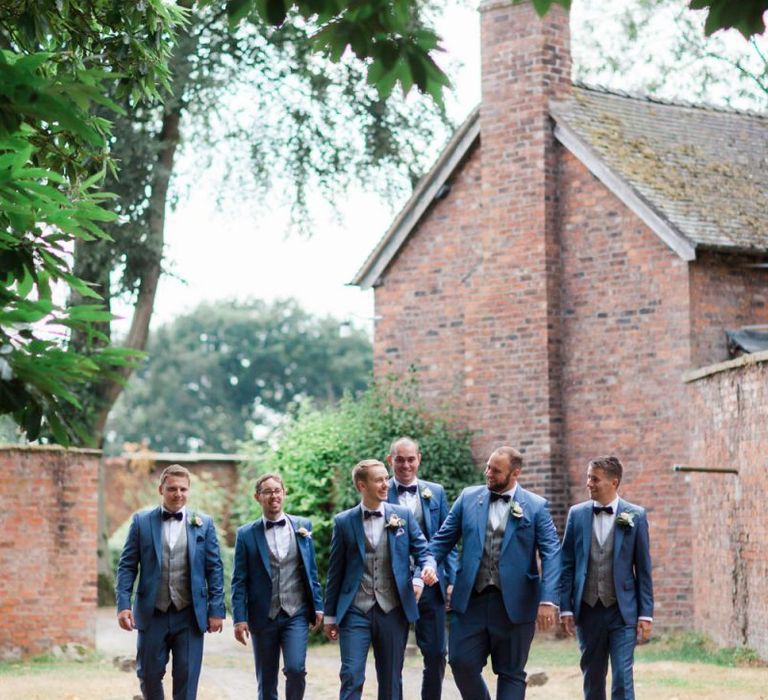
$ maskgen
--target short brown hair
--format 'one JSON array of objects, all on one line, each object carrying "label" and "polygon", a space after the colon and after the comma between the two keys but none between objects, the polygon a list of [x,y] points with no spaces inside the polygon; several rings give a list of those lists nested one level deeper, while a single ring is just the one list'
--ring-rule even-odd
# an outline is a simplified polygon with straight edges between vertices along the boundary
[{"label": "short brown hair", "polygon": [[361,481],[367,482],[369,468],[378,467],[386,467],[381,461],[373,459],[367,459],[358,462],[352,470],[353,483],[356,484]]},{"label": "short brown hair", "polygon": [[172,464],[165,468],[160,475],[160,486],[163,486],[168,477],[184,477],[191,485],[191,474],[188,469],[178,464]]},{"label": "short brown hair", "polygon": [[500,446],[494,450],[493,455],[497,454],[506,456],[510,469],[521,469],[523,465],[523,455],[517,450],[510,446]]},{"label": "short brown hair", "polygon": [[604,456],[591,460],[588,465],[594,469],[600,469],[605,472],[608,477],[618,479],[619,484],[621,482],[623,474],[623,466],[618,458],[614,456]]},{"label": "short brown hair", "polygon": [[285,490],[285,486],[283,480],[279,474],[273,473],[267,473],[260,476],[256,481],[255,485],[255,489],[257,494],[261,492],[261,488],[264,483],[268,480],[272,479],[278,482],[283,490]]}]

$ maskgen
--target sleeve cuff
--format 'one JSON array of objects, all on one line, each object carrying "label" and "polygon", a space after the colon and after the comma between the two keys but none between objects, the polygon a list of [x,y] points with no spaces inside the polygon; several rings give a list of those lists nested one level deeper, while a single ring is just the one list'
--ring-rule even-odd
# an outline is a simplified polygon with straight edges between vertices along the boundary
[{"label": "sleeve cuff", "polygon": [[336,617],[334,616],[325,616],[323,622],[326,625],[336,624]]},{"label": "sleeve cuff", "polygon": [[573,617],[574,615],[575,614],[571,611],[561,611],[560,613],[560,617]]},{"label": "sleeve cuff", "polygon": [[412,584],[417,587],[423,588],[424,587],[424,583],[422,579],[419,577],[417,577],[412,579]]},{"label": "sleeve cuff", "polygon": [[642,616],[638,616],[638,620],[642,620],[650,622],[654,621],[653,620],[653,618],[651,617]]}]

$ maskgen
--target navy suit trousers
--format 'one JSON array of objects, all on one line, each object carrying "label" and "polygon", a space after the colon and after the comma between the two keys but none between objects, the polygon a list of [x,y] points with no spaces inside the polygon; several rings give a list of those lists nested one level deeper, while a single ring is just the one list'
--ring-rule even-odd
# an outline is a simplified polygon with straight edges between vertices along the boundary
[{"label": "navy suit trousers", "polygon": [[348,610],[339,626],[341,661],[340,677],[341,683],[340,700],[357,700],[361,699],[365,678],[365,669],[369,647],[373,647],[378,686],[378,700],[402,700],[402,671],[409,624],[400,606],[385,614],[378,605],[374,605],[366,614],[354,607]]},{"label": "navy suit trousers", "polygon": [[415,634],[417,644],[422,654],[424,666],[422,682],[421,700],[440,700],[441,696],[446,663],[446,614],[444,602],[438,585],[430,586],[425,586],[419,602],[419,618],[415,624]]},{"label": "navy suit trousers", "polygon": [[253,650],[258,687],[258,700],[278,700],[279,661],[282,648],[284,664],[283,670],[286,680],[285,700],[300,700],[304,697],[306,672],[305,667],[308,638],[308,624],[306,606],[293,616],[288,616],[282,609],[275,619],[268,622],[266,626],[258,630],[251,629]]},{"label": "navy suit trousers", "polygon": [[611,696],[612,700],[634,700],[633,673],[634,651],[636,643],[636,625],[626,625],[616,604],[606,608],[598,601],[593,608],[583,602],[580,612],[579,621],[576,627],[577,637],[581,653],[581,664],[585,700],[606,700],[606,680],[609,657],[612,671],[612,685]]},{"label": "navy suit trousers", "polygon": [[178,612],[173,606],[165,613],[156,610],[150,622],[145,629],[138,632],[137,653],[137,673],[145,700],[164,700],[162,681],[170,655],[172,660],[173,700],[195,700],[202,660],[204,635],[199,631],[192,604]]},{"label": "navy suit trousers", "polygon": [[531,643],[535,632],[535,623],[514,624],[509,620],[500,590],[490,587],[480,594],[472,593],[465,613],[453,612],[450,625],[449,648],[449,662],[452,668],[455,681],[463,700],[490,700],[490,694],[481,673],[490,653],[493,671],[497,676],[497,700],[523,700],[526,692],[526,677],[525,668]]}]

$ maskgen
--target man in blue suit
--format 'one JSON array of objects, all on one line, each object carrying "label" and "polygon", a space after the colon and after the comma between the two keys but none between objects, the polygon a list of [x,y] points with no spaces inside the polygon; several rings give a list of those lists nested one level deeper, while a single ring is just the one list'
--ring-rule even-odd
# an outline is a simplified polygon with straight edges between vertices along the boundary
[{"label": "man in blue suit", "polygon": [[305,667],[309,628],[318,630],[323,620],[321,588],[318,580],[311,521],[283,513],[285,489],[281,476],[272,473],[262,475],[256,482],[255,498],[262,507],[263,517],[239,528],[236,539],[231,591],[235,638],[244,645],[251,633],[258,686],[258,700],[278,700],[278,670],[281,649],[283,654],[286,683],[285,700],[303,700],[305,689]]},{"label": "man in blue suit", "polygon": [[560,601],[561,626],[568,635],[576,634],[580,648],[585,700],[605,700],[607,671],[609,658],[612,670],[612,700],[634,700],[633,673],[634,649],[637,641],[644,642],[651,636],[653,600],[648,520],[644,509],[619,498],[617,491],[623,475],[623,466],[616,457],[610,456],[590,461],[587,472],[587,486],[592,499],[572,507],[568,515],[562,549],[562,568]]},{"label": "man in blue suit", "polygon": [[[449,510],[445,491],[441,485],[417,478],[422,456],[417,442],[409,437],[401,437],[393,440],[386,460],[393,469],[394,475],[389,481],[388,502],[405,506],[411,511],[427,541],[437,532],[447,516]],[[455,549],[438,568],[439,585],[425,588],[418,602],[419,617],[415,624],[415,632],[417,644],[422,654],[424,665],[421,694],[422,700],[440,700],[446,662],[446,601],[453,588],[456,564],[456,554]]]},{"label": "man in blue suit", "polygon": [[[205,632],[221,632],[225,615],[222,563],[214,524],[208,515],[187,511],[186,504],[190,487],[190,472],[180,465],[171,465],[161,473],[159,490],[163,506],[133,516],[117,570],[116,593],[119,626],[128,631],[138,629],[137,654],[137,671],[144,700],[162,700],[164,696],[162,682],[168,660],[172,656],[173,700],[195,700],[201,665]],[[135,602],[131,610],[133,588],[137,575],[139,579]]]},{"label": "man in blue suit", "polygon": [[[368,649],[373,646],[377,675],[379,700],[400,700],[402,696],[402,670],[409,623],[418,618],[417,601],[424,584],[433,585],[437,580],[434,560],[416,521],[407,508],[386,503],[389,475],[384,464],[376,460],[363,460],[354,467],[352,475],[354,483],[362,498],[362,503],[337,515],[334,520],[325,603],[325,635],[330,640],[339,639],[341,649],[340,700],[359,700],[362,695]],[[411,556],[417,568],[412,575],[410,561]]]},{"label": "man in blue suit", "polygon": [[[490,653],[494,673],[498,675],[496,700],[523,700],[526,689],[525,666],[535,629],[549,629],[555,621],[560,563],[559,540],[545,500],[521,487],[517,482],[523,464],[522,455],[514,448],[503,446],[495,450],[488,460],[485,472],[486,485],[469,487],[463,490],[438,533],[432,538],[430,546],[438,563],[444,561],[460,538],[463,544],[450,605],[453,612],[450,625],[449,658],[456,684],[464,700],[491,700],[482,672]],[[541,560],[541,574],[537,562],[537,552]]]}]

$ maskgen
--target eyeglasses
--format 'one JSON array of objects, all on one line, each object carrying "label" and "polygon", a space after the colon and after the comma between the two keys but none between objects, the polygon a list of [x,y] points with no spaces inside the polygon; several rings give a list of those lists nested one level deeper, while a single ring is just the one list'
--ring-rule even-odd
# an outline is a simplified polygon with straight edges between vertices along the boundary
[{"label": "eyeglasses", "polygon": [[265,490],[258,491],[260,496],[271,497],[274,495],[280,495],[283,491],[283,489],[269,489]]}]

